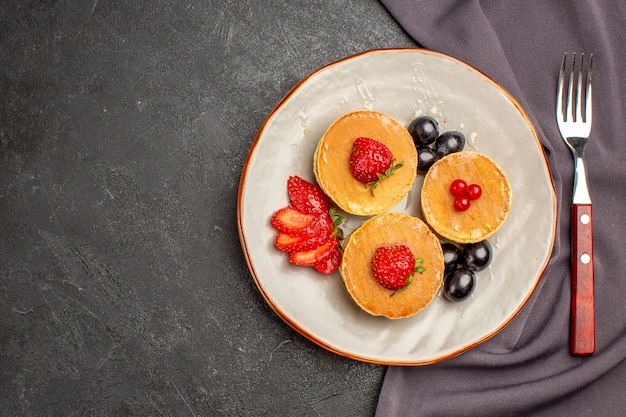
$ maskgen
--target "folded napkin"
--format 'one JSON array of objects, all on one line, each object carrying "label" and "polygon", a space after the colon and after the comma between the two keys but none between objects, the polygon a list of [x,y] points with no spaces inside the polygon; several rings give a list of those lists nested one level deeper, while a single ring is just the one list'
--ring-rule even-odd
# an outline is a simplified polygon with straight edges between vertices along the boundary
[{"label": "folded napkin", "polygon": [[[558,235],[551,260],[531,300],[507,328],[485,343],[459,356],[435,365],[420,367],[389,367],[379,398],[376,416],[626,416],[626,264],[626,29],[626,3],[622,0],[506,0],[494,1],[460,0],[381,0],[390,13],[420,46],[452,55],[479,69],[507,89],[523,106],[536,126],[548,158],[559,202]],[[569,352],[570,276],[570,217],[573,176],[573,158],[560,137],[555,118],[555,95],[558,72],[564,52],[594,53],[593,127],[586,157],[594,215],[596,330],[596,353],[586,358],[572,357]]]}]

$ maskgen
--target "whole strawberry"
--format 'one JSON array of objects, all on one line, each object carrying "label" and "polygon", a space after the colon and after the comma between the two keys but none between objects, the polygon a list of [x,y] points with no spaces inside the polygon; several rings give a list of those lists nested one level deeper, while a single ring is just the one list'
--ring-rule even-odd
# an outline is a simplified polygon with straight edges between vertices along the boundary
[{"label": "whole strawberry", "polygon": [[398,290],[408,285],[416,267],[416,261],[414,256],[409,247],[402,245],[394,245],[392,246],[380,247],[376,249],[371,265],[374,277],[379,284],[388,289],[393,290]]},{"label": "whole strawberry", "polygon": [[354,178],[368,187],[371,186],[373,191],[378,185],[381,180],[387,177],[404,164],[400,163],[395,166],[393,155],[389,148],[383,143],[373,139],[364,137],[359,137],[354,142],[352,151],[349,158],[349,168]]}]

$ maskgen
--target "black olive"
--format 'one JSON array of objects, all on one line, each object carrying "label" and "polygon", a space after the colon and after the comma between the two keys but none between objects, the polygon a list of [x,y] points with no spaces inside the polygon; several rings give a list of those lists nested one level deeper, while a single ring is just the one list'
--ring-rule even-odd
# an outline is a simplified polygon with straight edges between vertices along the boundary
[{"label": "black olive", "polygon": [[475,271],[480,271],[486,268],[490,264],[492,257],[492,249],[491,244],[485,240],[480,242],[467,245],[464,249],[464,256],[468,269]]},{"label": "black olive", "polygon": [[438,159],[436,152],[428,147],[418,149],[418,173],[426,173],[428,170]]},{"label": "black olive", "polygon": [[407,128],[413,139],[416,148],[422,148],[434,143],[439,134],[439,126],[437,121],[433,118],[429,116],[420,116],[412,121]]},{"label": "black olive", "polygon": [[460,132],[456,131],[448,131],[443,133],[436,138],[436,151],[439,158],[441,158],[449,154],[457,152],[462,151],[465,146],[466,140],[464,134]]},{"label": "black olive", "polygon": [[460,302],[468,298],[473,293],[475,286],[475,276],[474,272],[466,268],[462,268],[454,271],[445,277],[443,295],[449,300],[453,302]]},{"label": "black olive", "polygon": [[448,274],[457,269],[464,267],[465,262],[464,260],[462,251],[455,245],[451,243],[445,243],[441,244],[444,259],[445,269],[445,274]]}]

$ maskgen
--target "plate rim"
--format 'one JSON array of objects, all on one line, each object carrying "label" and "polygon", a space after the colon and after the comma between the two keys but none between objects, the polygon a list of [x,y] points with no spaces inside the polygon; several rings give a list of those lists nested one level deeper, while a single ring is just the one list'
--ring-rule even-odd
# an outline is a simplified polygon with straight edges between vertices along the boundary
[{"label": "plate rim", "polygon": [[[297,82],[279,101],[272,109],[259,127],[251,144],[243,165],[239,183],[237,199],[237,224],[239,239],[247,266],[257,288],[265,301],[275,313],[290,327],[308,340],[330,352],[346,358],[372,364],[392,366],[423,366],[442,362],[462,354],[484,343],[495,336],[508,326],[521,312],[535,292],[552,258],[557,234],[558,220],[558,200],[551,168],[547,158],[546,151],[540,139],[537,129],[528,114],[514,96],[500,84],[480,70],[453,56],[440,52],[424,48],[378,48],[364,51],[338,59],[322,66],[311,72]],[[273,117],[305,83],[318,74],[333,67],[363,56],[380,53],[416,53],[437,56],[444,59],[453,61],[470,71],[484,78],[507,98],[527,124],[538,148],[542,163],[548,175],[553,217],[551,236],[548,253],[533,283],[532,288],[512,314],[499,326],[479,339],[453,352],[432,359],[422,360],[391,360],[360,354],[336,347],[320,339],[297,323],[275,303],[257,275],[248,246],[243,225],[243,196],[250,164],[266,127]]]}]

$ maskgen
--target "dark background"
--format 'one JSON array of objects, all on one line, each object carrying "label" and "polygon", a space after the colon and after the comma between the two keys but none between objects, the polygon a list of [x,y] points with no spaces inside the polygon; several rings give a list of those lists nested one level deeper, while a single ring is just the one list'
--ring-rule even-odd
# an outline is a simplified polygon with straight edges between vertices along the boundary
[{"label": "dark background", "polygon": [[385,367],[348,360],[325,351],[287,327],[265,304],[247,269],[237,235],[236,214],[238,183],[247,152],[261,123],[281,98],[304,76],[330,62],[371,48],[416,46],[376,0],[275,1],[209,0],[166,1],[162,0],[2,0],[0,6],[0,416],[112,416],[117,415],[236,416],[369,416],[374,412]]}]

